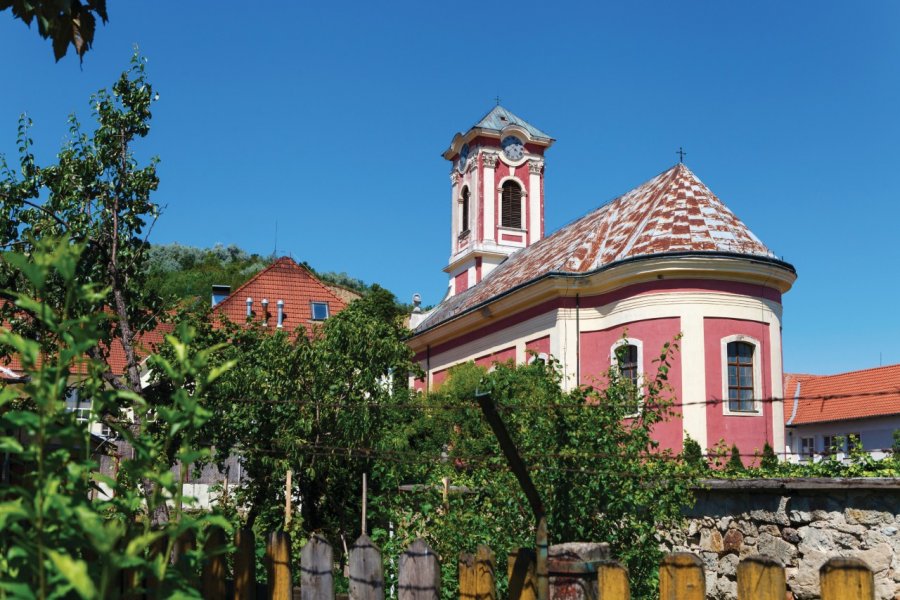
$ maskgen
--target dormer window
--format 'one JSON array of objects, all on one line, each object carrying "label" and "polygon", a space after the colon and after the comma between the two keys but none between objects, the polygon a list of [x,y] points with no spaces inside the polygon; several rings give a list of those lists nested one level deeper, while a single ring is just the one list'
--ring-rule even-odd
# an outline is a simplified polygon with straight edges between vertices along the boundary
[{"label": "dormer window", "polygon": [[311,302],[311,308],[312,320],[317,321],[322,321],[326,320],[329,316],[329,308],[327,303],[323,302]]},{"label": "dormer window", "polygon": [[522,188],[514,181],[509,180],[503,183],[501,190],[501,226],[510,228],[522,229]]}]

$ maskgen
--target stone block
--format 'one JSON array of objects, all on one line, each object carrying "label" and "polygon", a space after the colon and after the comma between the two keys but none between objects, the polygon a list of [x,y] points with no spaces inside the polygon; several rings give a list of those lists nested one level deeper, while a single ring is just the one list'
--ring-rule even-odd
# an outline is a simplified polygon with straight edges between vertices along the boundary
[{"label": "stone block", "polygon": [[768,534],[761,534],[757,546],[758,553],[778,560],[783,565],[787,565],[791,564],[793,558],[797,556],[797,548],[793,545],[778,537]]},{"label": "stone block", "polygon": [[721,533],[716,529],[704,529],[701,531],[700,542],[700,548],[705,551],[709,552],[722,553],[724,549],[723,539]]},{"label": "stone block", "polygon": [[801,540],[800,536],[797,530],[793,528],[789,527],[785,527],[781,533],[783,539],[787,542],[793,544],[798,544]]},{"label": "stone block", "polygon": [[739,553],[744,540],[744,536],[739,529],[729,529],[725,534],[723,538],[723,544],[724,552],[729,553]]},{"label": "stone block", "polygon": [[888,544],[881,544],[874,547],[855,554],[855,555],[864,561],[875,574],[880,573],[887,570],[890,567],[893,556],[893,548]]}]

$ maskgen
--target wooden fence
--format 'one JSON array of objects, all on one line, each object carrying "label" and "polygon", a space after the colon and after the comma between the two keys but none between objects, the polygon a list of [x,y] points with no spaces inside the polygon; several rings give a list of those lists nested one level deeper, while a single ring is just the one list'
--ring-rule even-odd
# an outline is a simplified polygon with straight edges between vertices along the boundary
[{"label": "wooden fence", "polygon": [[[300,589],[293,586],[288,534],[278,532],[268,535],[266,552],[267,582],[264,593],[255,583],[253,533],[247,530],[239,530],[235,537],[236,552],[233,558],[233,576],[226,581],[225,537],[219,533],[208,536],[207,549],[215,555],[204,566],[200,583],[204,598],[219,600],[233,597],[237,600],[261,599],[286,600],[335,600],[332,547],[321,537],[315,534],[301,550],[299,569]],[[550,599],[631,600],[628,571],[616,561],[602,560],[549,568]],[[441,587],[440,559],[423,540],[415,540],[399,558],[396,593],[399,600],[439,600]],[[821,600],[874,600],[874,574],[862,560],[851,558],[830,558],[820,570]],[[699,557],[688,553],[674,553],[666,556],[661,562],[659,576],[660,600],[706,600],[704,567]],[[349,600],[385,600],[385,589],[382,553],[366,535],[361,535],[349,551]],[[737,568],[737,600],[785,600],[786,580],[784,567],[773,559],[761,556],[743,558]],[[485,546],[479,546],[474,554],[463,553],[458,559],[459,600],[497,600],[495,554]],[[536,554],[532,549],[510,553],[508,567],[510,600],[537,600],[539,587]],[[574,592],[571,583],[573,578],[581,580]]]}]

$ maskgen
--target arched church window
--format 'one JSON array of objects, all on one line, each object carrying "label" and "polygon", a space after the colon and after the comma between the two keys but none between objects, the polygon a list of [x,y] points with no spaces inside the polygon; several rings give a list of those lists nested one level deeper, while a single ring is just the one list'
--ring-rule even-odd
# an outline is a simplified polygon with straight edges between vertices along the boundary
[{"label": "arched church window", "polygon": [[753,363],[754,345],[744,341],[736,341],[727,343],[727,366],[729,411],[751,412],[755,411],[754,396],[754,367]]},{"label": "arched church window", "polygon": [[465,233],[470,230],[469,221],[469,215],[470,195],[468,187],[464,187],[460,199],[460,233]]},{"label": "arched church window", "polygon": [[521,210],[522,191],[521,187],[514,181],[507,181],[502,184],[501,201],[501,225],[504,227],[522,229],[522,208]]}]

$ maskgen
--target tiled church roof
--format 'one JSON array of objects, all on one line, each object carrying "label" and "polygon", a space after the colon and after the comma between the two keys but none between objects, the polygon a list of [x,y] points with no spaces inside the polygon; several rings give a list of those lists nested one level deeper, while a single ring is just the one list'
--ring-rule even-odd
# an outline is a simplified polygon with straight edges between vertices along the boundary
[{"label": "tiled church roof", "polygon": [[900,414],[900,364],[824,376],[800,374],[785,374],[785,420],[787,425],[799,425],[857,419]]},{"label": "tiled church roof", "polygon": [[423,331],[514,288],[549,273],[586,273],[628,258],[674,252],[714,252],[733,253],[770,258],[776,257],[685,165],[679,163],[656,177],[562,228],[549,236],[512,255],[475,286],[442,302],[418,327],[416,331]]}]

